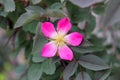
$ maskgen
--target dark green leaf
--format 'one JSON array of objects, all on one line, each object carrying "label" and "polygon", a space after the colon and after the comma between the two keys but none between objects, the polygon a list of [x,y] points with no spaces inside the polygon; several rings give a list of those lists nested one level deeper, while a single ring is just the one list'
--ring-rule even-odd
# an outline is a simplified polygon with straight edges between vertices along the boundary
[{"label": "dark green leaf", "polygon": [[72,50],[76,52],[77,53],[85,54],[86,53],[90,53],[102,51],[104,49],[101,47],[92,46],[90,47],[72,47]]},{"label": "dark green leaf", "polygon": [[40,15],[35,13],[27,12],[23,14],[18,18],[18,19],[14,26],[14,28],[17,28],[29,23],[34,20],[38,19]]},{"label": "dark green leaf", "polygon": [[96,5],[93,9],[93,11],[97,14],[101,14],[105,11],[105,7],[104,4],[101,3],[101,4]]},{"label": "dark green leaf", "polygon": [[35,39],[33,45],[32,53],[33,55],[33,59],[32,57],[33,62],[41,62],[45,60],[46,59],[41,56],[41,50],[45,43],[46,44],[47,43],[47,39],[40,33],[40,25],[42,24],[38,23],[36,30],[36,34]]},{"label": "dark green leaf", "polygon": [[69,0],[69,1],[78,6],[83,8],[88,7],[96,3],[102,2],[104,0]]},{"label": "dark green leaf", "polygon": [[21,46],[22,46],[26,44],[26,36],[27,36],[26,32],[22,30],[22,31],[19,32],[18,39],[19,42],[17,43]]},{"label": "dark green leaf", "polygon": [[109,75],[110,75],[111,71],[112,70],[105,70],[107,71],[102,71],[96,72],[96,73],[93,80],[106,80]]},{"label": "dark green leaf", "polygon": [[86,56],[82,56],[80,57],[78,63],[79,61],[79,64],[88,69],[96,71],[103,70],[111,68],[106,64],[105,63],[103,60],[98,57],[94,55],[84,55]]},{"label": "dark green leaf", "polygon": [[34,20],[36,21],[33,21],[30,23],[23,26],[23,30],[26,31],[33,33],[36,33],[36,29],[38,21]]},{"label": "dark green leaf", "polygon": [[61,18],[66,16],[66,15],[62,10],[54,9],[47,9],[44,15],[45,16],[50,17],[54,17]]},{"label": "dark green leaf", "polygon": [[69,80],[69,79],[75,72],[78,66],[78,63],[74,61],[73,61],[69,63],[63,72],[63,79],[65,80]]},{"label": "dark green leaf", "polygon": [[60,0],[42,0],[42,2],[44,2],[48,7],[52,5],[57,2],[60,2]]},{"label": "dark green leaf", "polygon": [[57,2],[53,4],[48,8],[53,9],[58,9],[62,8],[63,5],[60,3]]},{"label": "dark green leaf", "polygon": [[6,12],[10,12],[15,10],[15,5],[14,0],[1,0],[1,2],[4,6],[4,11]]},{"label": "dark green leaf", "polygon": [[42,79],[40,80],[56,80],[60,79],[61,75],[59,74],[62,74],[63,67],[60,67],[58,66],[54,74],[52,75],[43,74],[42,77]]},{"label": "dark green leaf", "polygon": [[95,27],[96,21],[95,22],[95,17],[91,15],[89,15],[86,20],[87,20],[87,26],[86,31],[87,35],[91,35],[91,34],[93,31]]},{"label": "dark green leaf", "polygon": [[28,76],[28,80],[39,80],[42,74],[43,70],[42,66],[40,65],[42,64],[32,64],[30,68],[29,67]]},{"label": "dark green leaf", "polygon": [[31,13],[35,13],[41,15],[44,13],[44,9],[38,6],[27,6],[29,7],[25,8],[26,11]]},{"label": "dark green leaf", "polygon": [[84,40],[80,46],[78,47],[72,47],[73,51],[77,52],[75,53],[79,53],[83,54],[88,53],[99,52],[104,50],[104,46],[103,48],[102,43],[101,41],[103,41],[98,38],[94,36],[90,36],[92,37],[88,40]]},{"label": "dark green leaf", "polygon": [[50,75],[55,73],[56,68],[55,63],[53,63],[51,59],[48,59],[42,63],[43,71],[44,72],[47,74],[51,74]]},{"label": "dark green leaf", "polygon": [[6,17],[8,14],[8,12],[0,11],[0,16]]},{"label": "dark green leaf", "polygon": [[25,44],[25,57],[26,59],[30,59],[31,58],[31,54],[30,54],[32,50],[33,45],[33,41],[32,40],[30,41],[26,41]]},{"label": "dark green leaf", "polygon": [[16,1],[15,6],[16,4],[16,8],[15,11],[11,12],[10,11],[7,17],[15,24],[15,23],[22,13],[23,14],[25,12],[25,8],[24,10],[25,6],[22,5],[24,4],[22,4],[18,1]]},{"label": "dark green leaf", "polygon": [[39,53],[39,55],[35,54],[34,55],[32,59],[33,62],[42,62],[46,59],[42,57],[41,57]]},{"label": "dark green leaf", "polygon": [[[71,17],[73,23],[78,23],[82,21],[86,21],[87,24],[85,29],[86,31],[85,35],[86,34],[89,35],[91,35],[91,34],[95,27],[95,17],[91,15],[90,10],[90,8],[86,8],[82,9],[84,8],[79,8],[79,7],[72,4],[73,3],[68,2],[66,5],[68,11]],[[79,29],[78,28],[78,30],[79,30]]]},{"label": "dark green leaf", "polygon": [[120,77],[118,73],[118,75],[114,74],[114,75],[109,76],[107,80],[120,80]]},{"label": "dark green leaf", "polygon": [[51,6],[47,8],[44,14],[44,16],[50,17],[54,17],[61,18],[67,16],[65,12],[59,9],[62,8],[63,5],[60,3],[57,2],[51,5]]},{"label": "dark green leaf", "polygon": [[75,80],[92,80],[88,74],[89,73],[84,72],[80,72],[77,76]]},{"label": "dark green leaf", "polygon": [[1,20],[0,18],[0,27],[4,28],[2,29],[7,29],[7,25],[6,22],[7,24],[7,19],[6,18],[2,18]]}]

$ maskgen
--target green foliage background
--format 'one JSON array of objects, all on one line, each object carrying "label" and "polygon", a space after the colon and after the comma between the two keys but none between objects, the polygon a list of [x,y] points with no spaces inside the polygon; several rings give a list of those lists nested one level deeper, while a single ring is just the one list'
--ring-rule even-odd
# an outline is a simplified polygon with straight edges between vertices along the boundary
[{"label": "green foliage background", "polygon": [[[119,25],[120,19],[120,0],[0,0],[0,56],[0,80],[120,80],[120,75],[119,77],[120,69],[119,71],[120,65],[120,23]],[[57,21],[64,17],[68,17],[71,21],[73,27],[71,31],[76,31],[81,33],[84,35],[84,39],[81,45],[77,47],[71,47],[74,53],[75,57],[72,62],[62,60],[58,57],[50,58],[49,59],[41,57],[40,53],[43,46],[48,40],[43,36],[40,29],[42,22],[47,21],[53,22],[56,26]]]}]

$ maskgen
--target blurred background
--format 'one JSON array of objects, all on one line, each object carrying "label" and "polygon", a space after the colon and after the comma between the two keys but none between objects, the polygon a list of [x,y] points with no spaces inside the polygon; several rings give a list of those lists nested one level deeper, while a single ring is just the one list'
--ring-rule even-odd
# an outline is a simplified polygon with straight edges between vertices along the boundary
[{"label": "blurred background", "polygon": [[16,80],[20,79],[21,76],[22,78],[24,71],[25,73],[26,67],[26,63],[24,53],[24,49],[22,49],[18,52],[15,51],[12,46],[12,42],[10,41],[8,44],[9,37],[4,29],[0,28],[0,80]]},{"label": "blurred background", "polygon": [[[76,30],[80,29],[83,34],[85,31],[85,38],[90,40],[95,39],[96,43],[95,44],[99,46],[103,45],[102,46],[102,48],[101,47],[95,51],[97,52],[95,53],[102,53],[100,54],[95,54],[98,56],[102,58],[107,64],[111,65],[111,73],[107,79],[105,80],[120,80],[120,29],[120,0],[86,0],[86,3],[82,0],[81,1],[79,5],[79,1],[77,0],[74,1],[70,0],[33,0],[4,0],[7,1],[1,0],[0,1],[0,80],[27,80],[27,75],[28,67],[30,63],[29,62],[31,59],[31,54],[33,44],[33,40],[35,35],[36,30],[37,22],[42,21],[50,21],[48,20],[54,21],[61,18],[65,13],[70,18],[73,25],[75,27],[77,26],[78,29],[72,29],[73,31]],[[27,9],[28,5],[29,7],[30,5],[34,6],[35,5],[39,6],[46,10],[48,10],[44,16],[37,16],[38,20],[34,20],[34,21],[28,24],[23,24],[25,23],[21,22],[26,20],[26,23],[34,19],[32,18],[36,16],[32,16],[28,21],[26,17],[21,20],[20,24],[16,24],[17,21],[21,15],[28,11],[28,12],[32,12],[32,9],[36,10],[37,13],[38,11],[34,8]],[[57,3],[63,4],[61,9],[61,6],[60,9],[64,12],[53,12],[47,9],[58,8],[59,8],[58,4],[51,7],[52,4]],[[22,26],[22,27],[13,28],[17,25]],[[105,50],[99,52],[100,48]],[[45,16],[51,16],[46,18]],[[87,21],[86,18],[90,18]],[[93,52],[96,49],[92,49]],[[89,26],[86,27],[87,23]],[[40,12],[42,14],[42,9]],[[11,1],[13,2],[8,2]],[[53,7],[56,6],[58,7]],[[31,16],[30,14],[29,17]]]}]

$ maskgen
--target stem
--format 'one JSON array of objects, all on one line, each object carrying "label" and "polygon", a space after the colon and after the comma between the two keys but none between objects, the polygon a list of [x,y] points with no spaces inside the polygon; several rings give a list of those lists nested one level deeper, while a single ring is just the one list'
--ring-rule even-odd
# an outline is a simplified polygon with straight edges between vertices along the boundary
[{"label": "stem", "polygon": [[63,66],[65,69],[66,65],[62,59],[61,61],[60,61],[62,66]]}]

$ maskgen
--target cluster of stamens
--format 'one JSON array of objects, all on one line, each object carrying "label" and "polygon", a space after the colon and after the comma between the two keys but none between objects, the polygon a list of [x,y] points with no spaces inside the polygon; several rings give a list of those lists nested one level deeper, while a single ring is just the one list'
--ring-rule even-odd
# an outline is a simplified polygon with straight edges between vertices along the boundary
[{"label": "cluster of stamens", "polygon": [[54,40],[57,45],[57,46],[61,46],[65,44],[65,38],[64,40],[65,35],[58,33],[53,40]]}]

